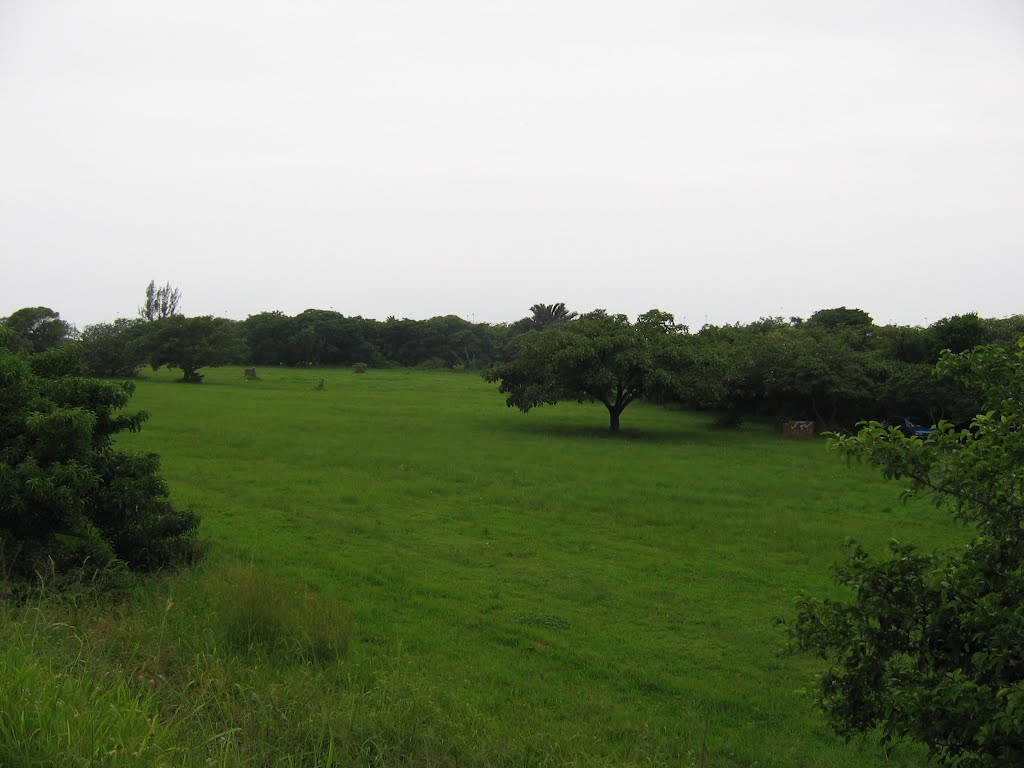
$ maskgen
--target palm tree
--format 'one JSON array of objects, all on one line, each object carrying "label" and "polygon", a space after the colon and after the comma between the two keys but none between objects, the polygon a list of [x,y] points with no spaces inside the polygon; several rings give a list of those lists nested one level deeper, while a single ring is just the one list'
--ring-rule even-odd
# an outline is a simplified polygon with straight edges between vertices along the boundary
[{"label": "palm tree", "polygon": [[555,323],[567,321],[574,319],[578,313],[568,311],[564,303],[560,302],[552,305],[536,304],[530,307],[532,315],[531,320],[534,328],[538,330],[542,330],[546,327]]}]

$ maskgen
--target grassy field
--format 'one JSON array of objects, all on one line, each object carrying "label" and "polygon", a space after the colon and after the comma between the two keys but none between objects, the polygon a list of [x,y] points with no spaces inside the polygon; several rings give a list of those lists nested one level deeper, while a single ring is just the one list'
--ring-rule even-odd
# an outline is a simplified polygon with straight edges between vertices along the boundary
[{"label": "grassy field", "polygon": [[[8,666],[93,677],[113,709],[138,711],[151,749],[138,763],[238,765],[432,765],[921,766],[921,754],[905,746],[886,753],[869,740],[845,744],[829,732],[810,701],[818,661],[780,656],[784,636],[772,620],[790,612],[796,592],[834,593],[827,574],[850,536],[877,552],[893,537],[936,548],[957,538],[957,530],[939,510],[899,503],[898,487],[826,454],[822,441],[785,441],[765,425],[748,425],[738,432],[710,430],[707,417],[635,403],[623,415],[621,435],[609,435],[603,406],[565,404],[520,414],[475,375],[438,371],[261,370],[255,382],[228,368],[209,371],[203,386],[178,385],[166,371],[140,381],[133,405],[153,415],[143,431],[120,441],[130,449],[159,451],[175,503],[198,508],[212,552],[201,569],[147,586],[112,613],[70,604],[63,616],[7,615]],[[262,611],[269,635],[262,645],[231,631],[244,610]],[[56,632],[51,648],[73,645],[62,626],[89,652],[42,654],[31,638]]]}]

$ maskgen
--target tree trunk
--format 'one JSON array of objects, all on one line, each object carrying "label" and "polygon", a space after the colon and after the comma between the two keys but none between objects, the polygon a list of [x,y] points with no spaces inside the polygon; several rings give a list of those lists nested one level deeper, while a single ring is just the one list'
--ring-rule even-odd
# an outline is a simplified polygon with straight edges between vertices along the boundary
[{"label": "tree trunk", "polygon": [[620,384],[617,388],[616,395],[614,402],[606,397],[594,398],[599,400],[608,408],[610,420],[609,431],[618,433],[620,425],[620,416],[622,412],[630,402],[634,399],[634,395],[626,392],[624,387]]},{"label": "tree trunk", "polygon": [[611,432],[619,432],[620,420],[621,409],[617,409],[613,407],[609,407],[610,420],[610,424],[609,428]]}]

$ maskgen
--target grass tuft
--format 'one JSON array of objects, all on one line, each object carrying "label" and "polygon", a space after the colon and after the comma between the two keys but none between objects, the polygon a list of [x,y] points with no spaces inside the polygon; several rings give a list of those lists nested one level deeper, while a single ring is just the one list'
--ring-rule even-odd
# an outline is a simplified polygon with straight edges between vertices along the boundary
[{"label": "grass tuft", "polygon": [[274,576],[251,567],[234,567],[214,589],[212,596],[228,643],[237,650],[279,656],[290,656],[307,663],[336,663],[347,654],[351,632],[351,616],[339,602],[305,590],[290,589]]}]

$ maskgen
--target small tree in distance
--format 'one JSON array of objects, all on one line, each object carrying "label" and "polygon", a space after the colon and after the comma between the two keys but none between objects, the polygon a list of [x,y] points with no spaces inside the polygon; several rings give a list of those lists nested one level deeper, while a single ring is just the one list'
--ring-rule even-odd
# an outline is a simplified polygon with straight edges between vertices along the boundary
[{"label": "small tree in distance", "polygon": [[526,412],[535,407],[564,400],[600,402],[608,409],[610,431],[619,432],[621,412],[635,399],[652,394],[675,391],[687,366],[683,349],[677,338],[687,330],[682,326],[676,326],[672,315],[654,309],[644,314],[633,325],[623,314],[610,315],[600,309],[571,320],[557,322],[540,331],[530,331],[515,341],[512,359],[492,366],[484,372],[484,379],[500,383],[498,392],[507,395],[506,404]]},{"label": "small tree in distance", "polygon": [[181,296],[179,289],[173,287],[168,283],[161,287],[157,287],[154,281],[150,281],[146,289],[146,302],[138,309],[139,317],[146,321],[153,321],[179,314],[179,304]]},{"label": "small tree in distance", "polygon": [[203,378],[198,372],[202,367],[223,365],[238,361],[244,356],[246,351],[239,324],[231,320],[209,316],[191,317],[174,315],[150,323],[140,343],[146,351],[150,363],[154,370],[164,365],[182,369],[184,383],[201,383]]},{"label": "small tree in distance", "polygon": [[821,682],[820,703],[834,728],[846,736],[879,728],[884,741],[907,739],[923,743],[940,762],[967,768],[992,768],[1024,765],[1024,439],[1024,339],[1015,354],[996,347],[984,347],[959,355],[944,353],[936,370],[984,392],[984,409],[966,430],[942,421],[927,439],[906,436],[871,421],[854,436],[834,438],[831,446],[849,459],[863,460],[878,467],[888,477],[907,481],[906,497],[929,496],[972,530],[973,539],[965,546],[940,554],[922,554],[912,546],[893,540],[889,559],[876,561],[854,543],[847,563],[836,570],[836,581],[854,591],[849,602],[801,596],[790,634],[795,649],[814,652],[831,662]]}]

